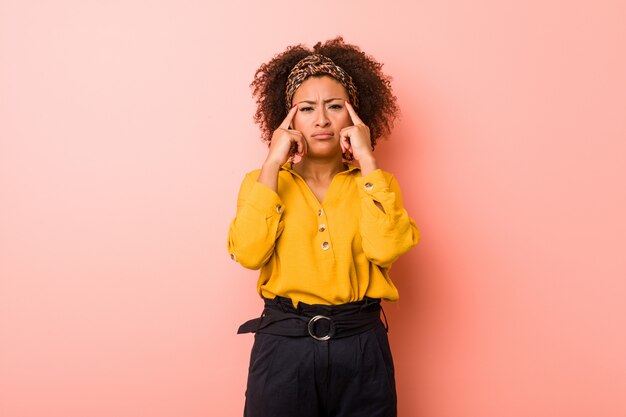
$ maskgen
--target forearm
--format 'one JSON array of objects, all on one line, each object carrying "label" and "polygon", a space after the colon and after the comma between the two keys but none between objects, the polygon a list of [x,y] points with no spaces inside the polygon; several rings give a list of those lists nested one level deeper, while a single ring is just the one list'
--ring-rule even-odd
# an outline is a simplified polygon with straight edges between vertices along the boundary
[{"label": "forearm", "polygon": [[278,185],[278,173],[280,169],[280,165],[274,162],[270,162],[266,161],[263,165],[257,181],[277,193]]},{"label": "forearm", "polygon": [[360,230],[363,241],[363,248],[366,255],[372,262],[380,266],[386,266],[392,263],[399,256],[416,244],[419,239],[419,232],[414,222],[403,207],[401,192],[397,181],[392,176],[387,178],[382,171],[378,170],[365,177],[356,178],[357,184],[361,197],[361,211]]},{"label": "forearm", "polygon": [[361,234],[364,252],[367,258],[375,264],[384,267],[389,267],[400,256],[417,244],[420,238],[418,229],[414,222],[405,212],[396,218],[376,219],[362,219]]},{"label": "forearm", "polygon": [[272,254],[275,245],[275,241],[282,230],[282,225],[278,219],[268,219],[264,221],[260,219],[254,219],[255,216],[246,215],[242,213],[242,215],[237,217],[231,224],[228,235],[228,248],[231,258],[247,268],[256,270],[263,266]]},{"label": "forearm", "polygon": [[373,154],[366,157],[363,157],[358,161],[362,176],[366,176],[376,170],[378,167],[376,160]]},{"label": "forearm", "polygon": [[281,234],[283,225],[282,220],[282,203],[279,196],[265,185],[257,181],[259,174],[250,173],[245,177],[239,192],[236,215],[230,226],[228,240],[229,251],[233,259],[238,261],[246,268],[257,269],[263,265],[271,254],[276,240]]}]

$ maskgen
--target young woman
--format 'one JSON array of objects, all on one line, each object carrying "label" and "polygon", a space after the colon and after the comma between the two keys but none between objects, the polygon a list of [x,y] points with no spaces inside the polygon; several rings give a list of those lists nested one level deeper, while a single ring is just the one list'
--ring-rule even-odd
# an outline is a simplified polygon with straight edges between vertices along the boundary
[{"label": "young woman", "polygon": [[258,105],[255,117],[269,146],[269,152],[261,168],[246,174],[240,189],[236,216],[229,228],[228,247],[231,258],[247,268],[260,270],[257,289],[265,304],[262,316],[244,323],[238,333],[256,332],[251,354],[244,415],[248,417],[301,417],[334,416],[385,417],[396,416],[396,395],[393,363],[386,332],[387,328],[380,319],[380,299],[396,301],[399,294],[388,273],[391,264],[419,241],[418,229],[404,208],[398,183],[392,174],[379,169],[373,152],[377,139],[389,133],[398,110],[388,77],[381,72],[382,65],[353,45],[347,44],[339,37],[309,49],[301,45],[291,46],[258,69],[252,84]]}]

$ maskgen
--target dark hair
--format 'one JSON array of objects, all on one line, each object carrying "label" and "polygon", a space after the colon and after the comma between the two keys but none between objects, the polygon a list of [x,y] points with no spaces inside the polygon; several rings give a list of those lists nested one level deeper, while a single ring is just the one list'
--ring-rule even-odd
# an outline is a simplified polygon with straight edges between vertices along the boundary
[{"label": "dark hair", "polygon": [[395,120],[400,112],[391,88],[390,77],[382,73],[383,65],[354,45],[345,43],[343,37],[339,36],[324,43],[318,42],[312,50],[300,44],[287,47],[285,51],[276,55],[268,62],[261,65],[257,70],[251,85],[258,106],[253,120],[260,125],[263,140],[269,143],[274,132],[287,115],[285,99],[285,87],[290,71],[300,60],[313,53],[324,55],[341,67],[350,75],[357,89],[359,102],[358,115],[369,128],[372,146],[374,148],[378,139],[389,134]]}]

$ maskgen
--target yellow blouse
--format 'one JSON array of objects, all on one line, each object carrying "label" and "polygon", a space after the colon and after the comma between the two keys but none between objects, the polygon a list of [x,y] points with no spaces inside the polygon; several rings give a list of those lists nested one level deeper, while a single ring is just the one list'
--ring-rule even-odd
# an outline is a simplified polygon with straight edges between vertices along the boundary
[{"label": "yellow blouse", "polygon": [[[299,303],[332,305],[361,300],[366,296],[394,301],[400,296],[388,273],[392,263],[419,242],[419,233],[416,225],[404,209],[399,186],[393,175],[378,169],[365,176],[361,176],[359,168],[352,165],[334,177],[322,203],[318,201],[302,177],[292,169],[291,162],[286,162],[279,171],[277,193],[257,181],[260,170],[252,171],[245,176],[239,192],[236,216],[229,227],[228,248],[232,259],[249,269],[261,269],[256,289],[263,298],[273,298],[278,295],[291,298],[295,306]],[[375,205],[374,200],[382,205],[384,212]]]}]

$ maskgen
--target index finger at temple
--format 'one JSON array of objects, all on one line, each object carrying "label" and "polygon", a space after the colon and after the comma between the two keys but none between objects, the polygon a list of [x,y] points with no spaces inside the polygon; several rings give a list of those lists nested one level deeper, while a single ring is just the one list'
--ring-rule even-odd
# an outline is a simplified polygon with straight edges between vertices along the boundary
[{"label": "index finger at temple", "polygon": [[297,108],[297,104],[292,107],[283,121],[280,125],[279,127],[284,129],[288,129],[293,118],[296,113]]},{"label": "index finger at temple", "polygon": [[351,119],[354,125],[360,124],[364,123],[362,121],[356,113],[356,112],[349,101],[346,101],[346,107],[349,113]]}]

